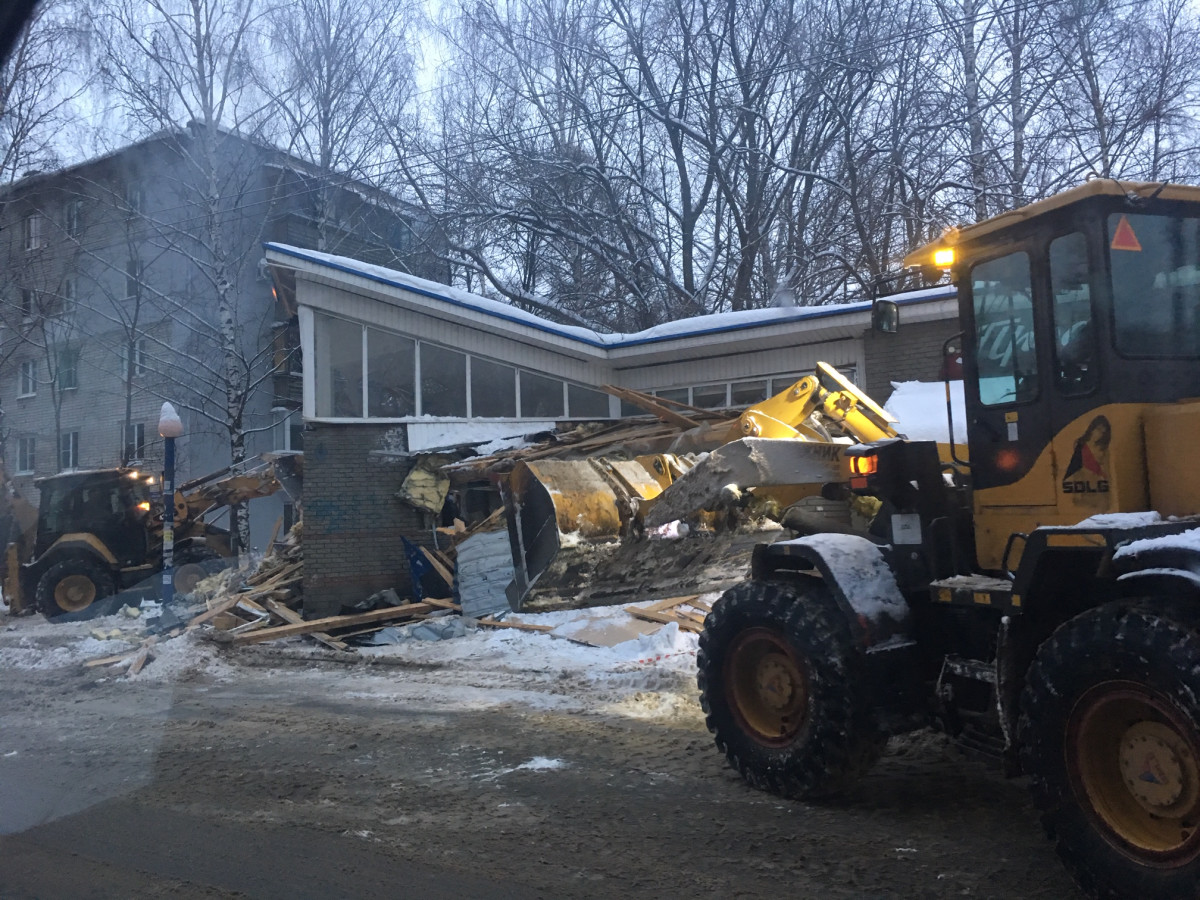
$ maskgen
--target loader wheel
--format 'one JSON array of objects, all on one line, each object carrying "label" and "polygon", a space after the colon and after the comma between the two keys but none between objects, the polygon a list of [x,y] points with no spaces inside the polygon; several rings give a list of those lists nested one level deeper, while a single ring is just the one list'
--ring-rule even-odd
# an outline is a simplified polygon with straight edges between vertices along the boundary
[{"label": "loader wheel", "polygon": [[887,738],[878,732],[868,701],[864,654],[854,645],[848,622],[825,587],[812,578],[796,582],[745,582],[732,588],[714,605],[699,640],[698,681],[707,726],[731,764],[752,786],[793,798],[816,798],[840,792],[864,774],[879,757]]},{"label": "loader wheel", "polygon": [[1042,645],[1029,672],[1023,696],[1020,730],[1023,769],[1031,775],[1032,797],[1058,853],[1086,893],[1102,898],[1195,898],[1200,896],[1200,723],[1200,635],[1189,613],[1170,612],[1167,606],[1111,604],[1086,612],[1064,624]]},{"label": "loader wheel", "polygon": [[83,557],[64,560],[50,567],[38,581],[36,592],[37,607],[49,618],[86,609],[95,602],[114,593],[115,585],[111,575],[99,564]]}]

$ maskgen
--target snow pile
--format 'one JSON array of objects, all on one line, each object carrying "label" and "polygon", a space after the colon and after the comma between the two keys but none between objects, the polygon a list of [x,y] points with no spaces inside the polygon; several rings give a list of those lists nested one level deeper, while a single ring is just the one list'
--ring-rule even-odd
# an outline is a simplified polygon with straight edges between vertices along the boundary
[{"label": "snow pile", "polygon": [[[899,421],[895,428],[911,440],[949,443],[950,438],[947,414],[944,382],[893,382],[893,393],[884,408]],[[966,443],[966,412],[962,381],[951,381],[950,385],[954,420],[954,438],[956,443]]]},{"label": "snow pile", "polygon": [[1173,549],[1183,549],[1191,551],[1200,551],[1200,527],[1178,533],[1133,541],[1119,548],[1113,555],[1113,560],[1118,560],[1137,556],[1141,554],[1153,551]]}]

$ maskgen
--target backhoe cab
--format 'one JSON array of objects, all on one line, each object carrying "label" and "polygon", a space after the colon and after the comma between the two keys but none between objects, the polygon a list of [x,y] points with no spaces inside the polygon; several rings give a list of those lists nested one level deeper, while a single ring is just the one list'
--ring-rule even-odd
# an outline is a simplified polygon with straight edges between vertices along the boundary
[{"label": "backhoe cab", "polygon": [[[1200,896],[1200,472],[1193,462],[1200,434],[1200,334],[1200,188],[1097,180],[1030,206],[951,232],[907,257],[906,264],[932,272],[948,269],[959,291],[967,422],[952,422],[956,451],[948,458],[929,443],[889,440],[849,447],[849,491],[880,503],[868,536],[820,533],[757,548],[752,579],[728,591],[709,615],[698,656],[702,702],[717,744],[751,784],[790,796],[815,797],[837,792],[870,767],[889,735],[932,724],[1016,774],[1027,774],[1044,823],[1081,888],[1093,896],[1173,898]],[[896,325],[885,305],[875,321]]]},{"label": "backhoe cab", "polygon": [[[34,608],[51,618],[86,609],[96,602],[161,572],[163,544],[162,499],[153,490],[156,477],[129,467],[63,473],[36,481],[41,496],[36,518],[6,549],[5,596],[12,613]],[[229,531],[207,521],[206,515],[231,504],[269,495],[282,487],[273,465],[260,465],[248,471],[233,473],[228,469],[180,485],[174,494],[174,584],[179,593],[186,593],[220,561],[233,558]]]}]

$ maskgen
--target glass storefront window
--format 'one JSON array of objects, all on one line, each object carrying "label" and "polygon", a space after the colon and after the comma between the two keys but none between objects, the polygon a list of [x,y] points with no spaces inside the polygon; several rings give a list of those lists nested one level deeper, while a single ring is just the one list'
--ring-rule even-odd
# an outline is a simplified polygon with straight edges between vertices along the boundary
[{"label": "glass storefront window", "polygon": [[316,415],[320,417],[342,417],[361,418],[363,414],[362,384],[363,364],[362,348],[364,328],[359,324],[317,313],[315,320]]},{"label": "glass storefront window", "polygon": [[471,357],[471,383],[472,417],[516,417],[516,389],[515,368],[476,357]]},{"label": "glass storefront window", "polygon": [[520,415],[524,417],[544,418],[549,417],[560,417],[564,416],[563,401],[563,381],[523,371],[520,377]]},{"label": "glass storefront window", "polygon": [[692,389],[692,405],[702,408],[709,409],[725,408],[728,404],[728,390],[725,384],[698,386]]},{"label": "glass storefront window", "polygon": [[423,342],[420,346],[422,414],[445,417],[467,417],[466,354]]},{"label": "glass storefront window", "polygon": [[609,396],[603,392],[572,384],[568,384],[568,414],[573,418],[609,418]]},{"label": "glass storefront window", "polygon": [[368,327],[368,417],[395,418],[414,415],[415,411],[415,342],[390,332]]}]

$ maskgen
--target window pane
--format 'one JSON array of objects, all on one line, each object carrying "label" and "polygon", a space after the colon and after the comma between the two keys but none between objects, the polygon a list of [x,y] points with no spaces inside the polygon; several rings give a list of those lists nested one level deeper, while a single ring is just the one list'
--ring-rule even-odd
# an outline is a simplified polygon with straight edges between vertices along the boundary
[{"label": "window pane", "polygon": [[1056,377],[1059,388],[1066,394],[1083,394],[1091,391],[1096,384],[1095,341],[1091,320],[1090,283],[1086,239],[1080,232],[1053,240],[1050,245],[1050,260]]},{"label": "window pane", "polygon": [[422,342],[420,347],[422,411],[424,415],[455,417],[466,417],[466,354]]},{"label": "window pane", "polygon": [[[759,381],[736,383],[731,386],[731,404],[735,407],[744,407],[768,399],[768,383],[764,380]],[[781,385],[781,389],[786,385]]]},{"label": "window pane", "polygon": [[602,392],[572,384],[568,384],[568,412],[571,417],[602,418],[609,418],[609,396]]},{"label": "window pane", "polygon": [[789,388],[803,377],[802,373],[791,375],[777,376],[771,379],[769,396],[773,396]]},{"label": "window pane", "polygon": [[660,390],[655,392],[655,396],[664,399],[686,404],[689,404],[689,393],[687,388],[670,389]]},{"label": "window pane", "polygon": [[318,314],[315,318],[315,336],[316,416],[362,417],[362,325]]},{"label": "window pane", "polygon": [[415,342],[402,336],[368,327],[367,331],[368,347],[368,415],[372,417],[400,417],[415,415]]},{"label": "window pane", "polygon": [[723,384],[717,385],[706,385],[692,388],[692,405],[703,408],[711,409],[727,407],[727,386]]},{"label": "window pane", "polygon": [[1109,216],[1108,223],[1117,350],[1128,355],[1164,358],[1200,356],[1200,219],[1122,214]]},{"label": "window pane", "polygon": [[1038,393],[1036,352],[1028,254],[1019,252],[973,267],[971,276],[975,318],[981,402],[986,405],[1010,404],[1032,400]]},{"label": "window pane", "polygon": [[471,357],[471,384],[472,416],[477,417],[513,417],[517,416],[515,369],[480,358]]},{"label": "window pane", "polygon": [[526,417],[560,417],[564,416],[563,403],[563,382],[558,380],[522,371],[521,376],[521,416]]}]

